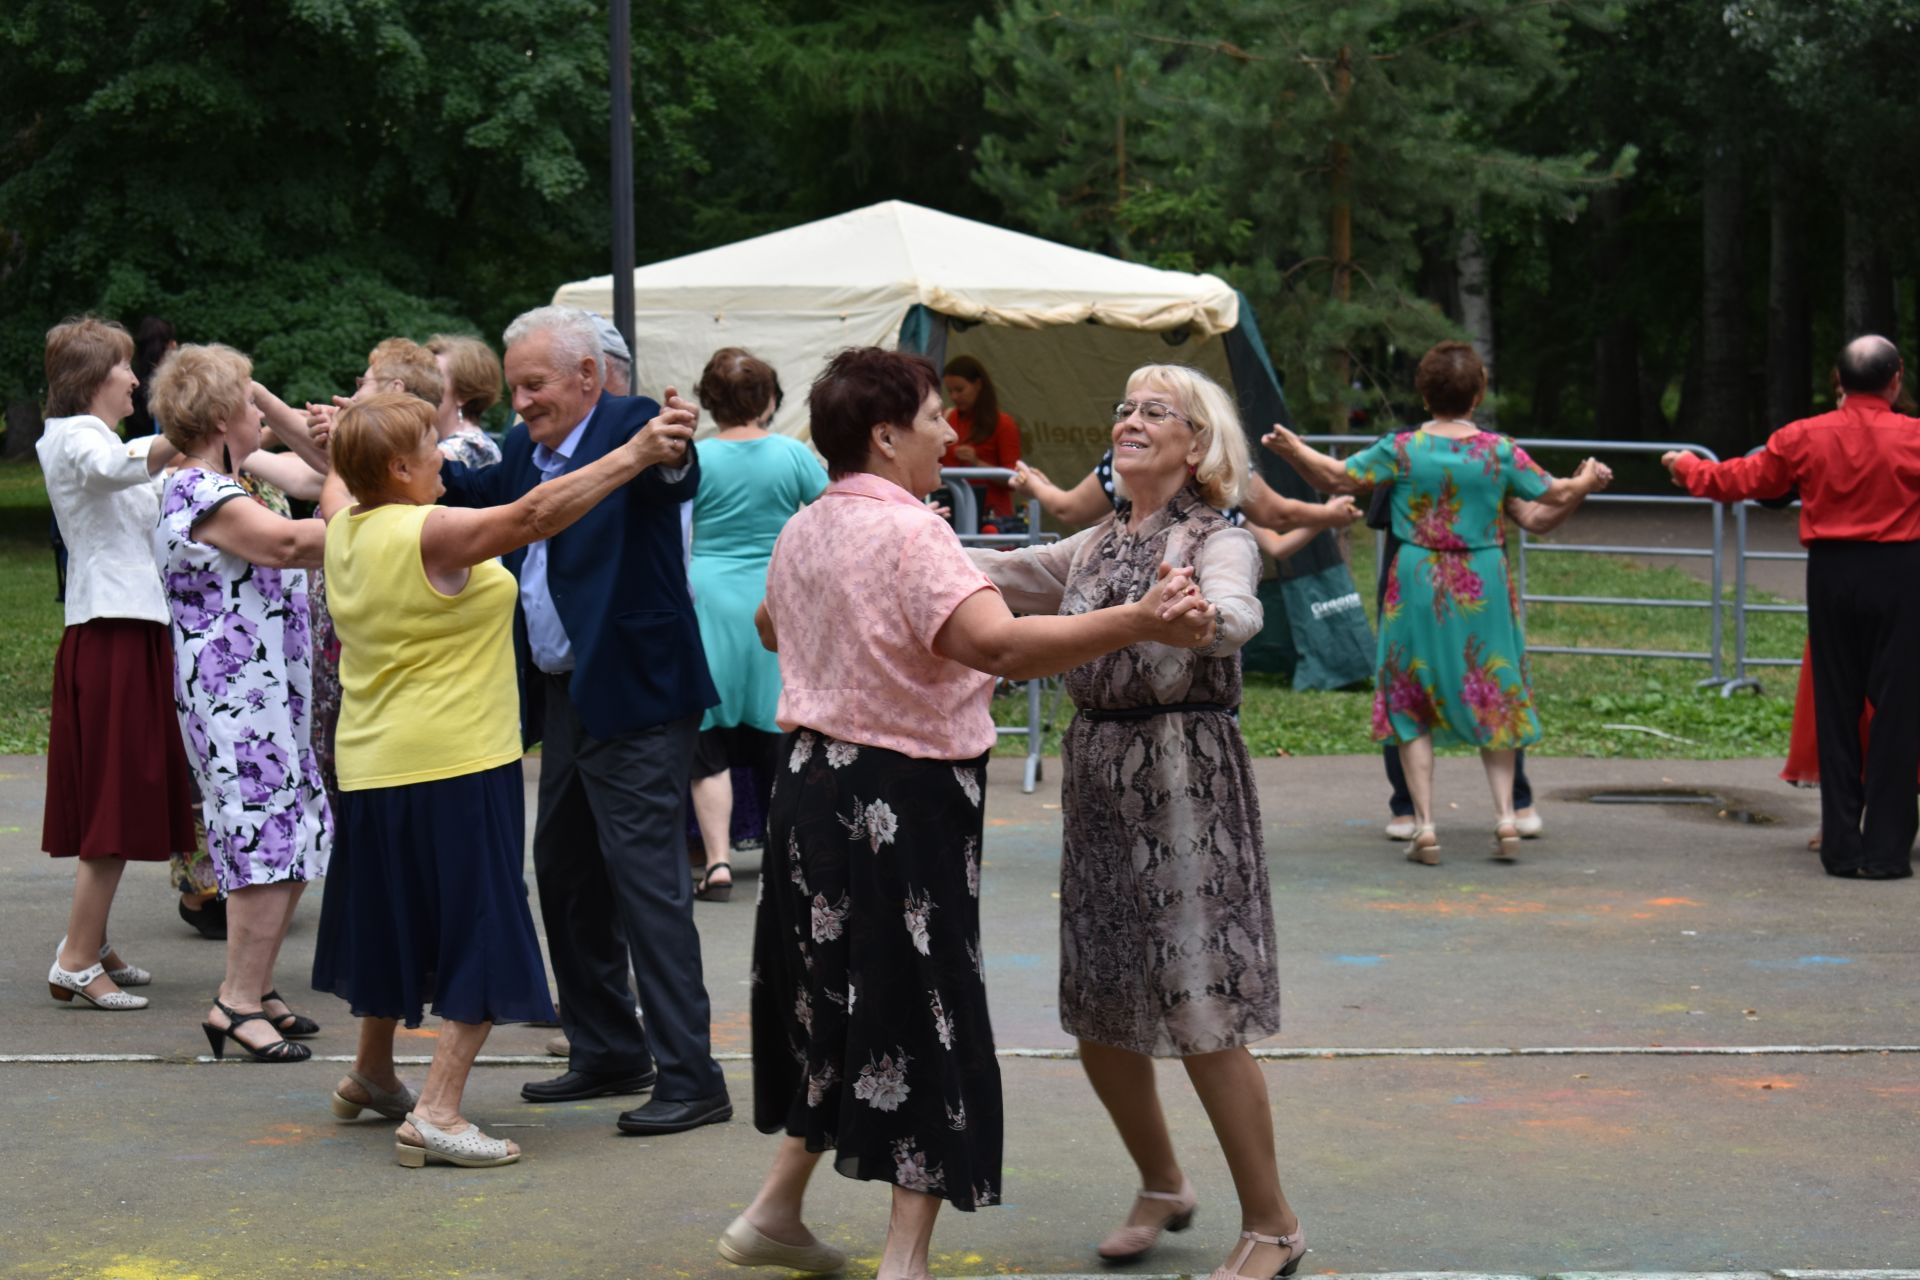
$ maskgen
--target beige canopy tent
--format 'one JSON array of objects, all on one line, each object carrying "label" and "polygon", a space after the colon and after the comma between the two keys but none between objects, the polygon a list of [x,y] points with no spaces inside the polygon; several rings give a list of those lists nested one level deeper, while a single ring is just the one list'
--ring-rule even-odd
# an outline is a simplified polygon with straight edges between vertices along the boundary
[{"label": "beige canopy tent", "polygon": [[[957,354],[974,355],[991,372],[1003,408],[1020,423],[1025,459],[1071,487],[1108,447],[1112,405],[1122,396],[1129,371],[1149,362],[1183,363],[1203,369],[1234,391],[1252,434],[1288,414],[1245,299],[1217,276],[1160,270],[897,201],[891,201],[635,270],[635,385],[652,395],[673,386],[689,396],[713,350],[744,346],[776,368],[787,395],[774,429],[806,439],[806,390],[834,351],[857,345],[897,346],[926,353],[938,366]],[[1302,682],[1320,687],[1350,683],[1369,674],[1372,641],[1344,564],[1330,538],[1321,538],[1288,565],[1287,609]],[[553,301],[610,316],[613,309],[610,275],[561,285]],[[1305,496],[1305,485],[1276,459],[1256,448],[1263,474],[1281,491]]]},{"label": "beige canopy tent", "polygon": [[[774,427],[805,438],[805,390],[834,351],[856,345],[939,347],[915,336],[946,318],[943,359],[965,352],[981,359],[995,379],[1002,406],[1020,421],[1027,458],[1064,481],[1082,475],[1105,448],[1108,412],[1132,367],[1155,359],[1191,363],[1229,381],[1220,337],[1239,323],[1238,294],[1216,276],[1160,271],[894,200],[719,248],[641,267],[634,273],[636,386],[691,391],[712,351],[725,346],[745,346],[777,369],[788,394]],[[562,285],[553,301],[612,315],[611,276]]]}]

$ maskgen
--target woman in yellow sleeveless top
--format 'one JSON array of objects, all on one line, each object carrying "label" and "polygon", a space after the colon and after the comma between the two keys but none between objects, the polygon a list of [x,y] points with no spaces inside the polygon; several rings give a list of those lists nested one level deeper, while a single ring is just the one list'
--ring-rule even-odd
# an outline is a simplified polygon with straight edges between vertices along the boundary
[{"label": "woman in yellow sleeveless top", "polygon": [[[486,1168],[519,1159],[516,1144],[488,1137],[459,1114],[466,1077],[493,1024],[554,1016],[523,881],[524,813],[520,725],[512,631],[518,587],[497,557],[560,531],[650,464],[679,462],[690,439],[694,413],[670,394],[667,409],[620,448],[587,467],[556,477],[510,505],[472,511],[439,507],[441,465],[431,406],[409,395],[377,395],[341,411],[329,446],[333,468],[323,506],[340,506],[325,545],[330,607],[342,644],[343,703],[336,743],[341,805],[317,941],[313,986],[346,998],[361,1023],[355,1064],[332,1096],[335,1115],[353,1120],[365,1109],[403,1123],[395,1140],[400,1164],[418,1168],[430,1160]],[[428,1002],[443,1021],[425,1086],[416,1098],[395,1075],[392,1045],[399,1020],[418,1027]]]}]

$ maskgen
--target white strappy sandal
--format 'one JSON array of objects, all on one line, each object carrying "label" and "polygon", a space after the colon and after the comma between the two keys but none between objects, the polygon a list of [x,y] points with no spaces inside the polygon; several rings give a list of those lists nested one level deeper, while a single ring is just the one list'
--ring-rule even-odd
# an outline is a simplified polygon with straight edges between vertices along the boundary
[{"label": "white strappy sandal", "polygon": [[97,963],[78,973],[64,970],[56,958],[48,976],[49,992],[55,1000],[70,1003],[76,994],[93,1007],[110,1011],[131,1011],[147,1008],[149,1001],[146,997],[131,995],[121,991],[105,993],[97,997],[84,989],[107,974],[104,966]]},{"label": "white strappy sandal", "polygon": [[[151,972],[128,962],[120,968],[107,970],[107,975],[118,985],[124,987],[137,987],[151,984],[154,976]],[[111,943],[103,943],[99,955],[99,960],[104,963],[113,950]]]}]

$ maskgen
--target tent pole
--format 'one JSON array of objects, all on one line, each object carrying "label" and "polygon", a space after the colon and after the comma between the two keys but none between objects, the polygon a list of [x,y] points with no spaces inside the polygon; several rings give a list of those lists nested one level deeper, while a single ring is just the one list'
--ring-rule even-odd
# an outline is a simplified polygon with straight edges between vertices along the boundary
[{"label": "tent pole", "polygon": [[610,177],[612,212],[612,272],[613,322],[631,349],[634,345],[634,301],[635,241],[630,0],[610,0],[609,65],[611,98],[610,119]]}]

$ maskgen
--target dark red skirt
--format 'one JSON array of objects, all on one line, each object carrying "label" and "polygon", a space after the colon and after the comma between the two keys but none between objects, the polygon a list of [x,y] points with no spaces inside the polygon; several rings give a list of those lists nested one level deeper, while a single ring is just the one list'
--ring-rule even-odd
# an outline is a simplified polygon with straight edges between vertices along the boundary
[{"label": "dark red skirt", "polygon": [[141,620],[101,618],[67,627],[57,651],[52,695],[43,849],[52,855],[154,861],[196,848],[194,808],[189,789],[190,773],[172,693],[174,674],[170,633],[165,625]]}]

